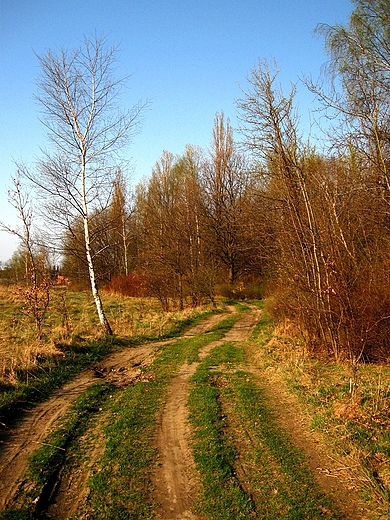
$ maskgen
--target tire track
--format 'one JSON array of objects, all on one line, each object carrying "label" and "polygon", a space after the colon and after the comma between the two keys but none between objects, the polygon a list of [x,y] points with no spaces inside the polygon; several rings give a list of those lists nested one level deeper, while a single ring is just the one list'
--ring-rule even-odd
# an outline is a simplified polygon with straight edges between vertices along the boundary
[{"label": "tire track", "polygon": [[[14,505],[17,494],[23,483],[23,477],[26,471],[29,456],[44,443],[45,439],[56,426],[58,422],[65,414],[69,408],[85,390],[100,379],[104,379],[119,387],[125,387],[138,380],[142,375],[142,369],[150,366],[154,359],[157,349],[162,345],[172,343],[178,339],[173,339],[162,342],[155,342],[133,348],[128,348],[116,353],[111,354],[92,367],[83,371],[72,381],[53,392],[48,400],[25,412],[18,422],[0,432],[0,512]],[[227,315],[225,313],[211,316],[189,330],[184,334],[190,336],[206,332]]]},{"label": "tire track", "polygon": [[[178,519],[201,520],[201,517],[195,515],[192,508],[199,485],[190,445],[191,433],[188,417],[187,401],[189,390],[189,379],[194,375],[199,363],[186,364],[181,367],[178,374],[173,380],[170,388],[166,405],[162,413],[158,429],[156,442],[159,453],[159,466],[155,473],[154,480],[156,499],[160,505],[155,517],[163,519]],[[243,315],[226,334],[223,339],[207,344],[199,353],[200,359],[204,359],[213,348],[227,341],[245,341],[260,318],[262,312],[257,309]]]}]

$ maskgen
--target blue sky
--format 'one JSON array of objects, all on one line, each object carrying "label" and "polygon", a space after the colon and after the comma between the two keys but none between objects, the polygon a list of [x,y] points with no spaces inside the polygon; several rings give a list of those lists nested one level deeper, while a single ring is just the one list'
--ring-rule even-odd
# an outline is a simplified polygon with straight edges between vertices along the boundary
[{"label": "blue sky", "polygon": [[[7,190],[15,170],[15,160],[31,165],[40,157],[40,148],[47,145],[44,129],[38,118],[38,107],[33,99],[39,70],[37,56],[57,47],[73,47],[79,45],[85,35],[105,34],[110,42],[121,46],[119,75],[131,75],[122,104],[129,107],[141,101],[151,100],[149,108],[144,112],[142,130],[124,153],[124,157],[133,161],[132,183],[136,184],[143,176],[149,176],[152,168],[164,149],[179,155],[188,143],[208,149],[215,113],[223,110],[235,127],[236,121],[235,101],[247,87],[246,79],[259,59],[276,60],[280,70],[280,80],[286,91],[304,75],[319,76],[321,66],[326,60],[322,40],[312,35],[317,23],[346,23],[353,6],[349,0],[97,0],[0,0],[0,209],[0,221],[16,225],[16,214],[7,201]],[[303,126],[308,124],[308,114],[312,107],[312,96],[298,83],[298,100]],[[0,232],[0,261],[8,260],[18,243],[7,234]]]}]

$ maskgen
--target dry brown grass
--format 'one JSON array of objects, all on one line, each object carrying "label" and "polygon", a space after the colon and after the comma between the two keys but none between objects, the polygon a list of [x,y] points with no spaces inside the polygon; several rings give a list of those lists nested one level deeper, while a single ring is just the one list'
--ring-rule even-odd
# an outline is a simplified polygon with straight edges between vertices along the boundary
[{"label": "dry brown grass", "polygon": [[16,288],[5,288],[0,286],[0,380],[13,384],[16,380],[16,375],[19,369],[27,370],[31,370],[39,364],[40,360],[47,357],[60,354],[53,341],[42,341],[37,338],[37,332],[33,322],[29,316],[24,312],[25,304],[21,296],[21,292]]},{"label": "dry brown grass", "polygon": [[[36,368],[44,358],[63,355],[58,345],[78,343],[100,337],[102,333],[92,297],[89,292],[73,292],[61,287],[52,287],[51,300],[48,312],[43,325],[43,337],[39,341],[33,320],[25,310],[25,303],[22,296],[23,292],[16,287],[0,287],[0,381],[13,384],[16,380],[18,370],[28,371]],[[116,335],[125,338],[136,336],[159,336],[164,334],[179,321],[195,315],[200,311],[189,308],[179,312],[162,312],[157,300],[150,298],[137,298],[103,293],[102,297],[108,319]]]}]

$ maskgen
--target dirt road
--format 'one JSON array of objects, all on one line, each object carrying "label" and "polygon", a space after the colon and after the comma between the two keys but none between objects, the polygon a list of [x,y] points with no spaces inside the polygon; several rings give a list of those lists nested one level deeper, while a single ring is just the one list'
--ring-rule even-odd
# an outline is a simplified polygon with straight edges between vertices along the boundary
[{"label": "dirt road", "polygon": [[[68,409],[85,390],[94,383],[103,378],[118,387],[124,387],[134,382],[143,375],[142,369],[148,366],[152,363],[157,348],[169,341],[139,346],[109,355],[103,361],[84,371],[71,382],[63,387],[53,392],[51,398],[26,412],[18,422],[0,431],[0,512],[17,504],[17,494],[23,483],[22,479],[27,467],[28,458],[35,450],[43,444],[48,434],[56,427],[56,423],[63,417]],[[198,325],[190,329],[185,333],[189,337],[207,332],[225,316],[221,314],[211,316]],[[67,501],[74,506],[74,497]],[[78,481],[83,480],[79,475]]]},{"label": "dirt road", "polygon": [[[17,506],[17,492],[22,485],[28,457],[35,449],[45,442],[45,438],[79,395],[101,377],[119,387],[125,387],[143,377],[143,368],[150,366],[161,343],[154,343],[114,353],[92,368],[83,372],[72,382],[53,393],[50,399],[27,412],[21,420],[1,434],[0,467],[0,511]],[[200,486],[191,451],[191,431],[188,420],[187,401],[190,377],[195,373],[198,363],[185,363],[173,379],[168,392],[165,408],[161,411],[156,433],[156,443],[158,450],[158,464],[153,476],[155,502],[159,504],[155,511],[155,517],[161,519],[201,519],[194,513],[193,504]],[[320,447],[320,443],[305,430],[304,418],[297,405],[282,389],[279,382],[268,380],[267,374],[256,374],[266,385],[270,401],[276,411],[280,424],[307,454],[312,470],[323,489],[334,497],[347,518],[357,520],[371,517],[364,515],[358,502],[349,500],[351,492],[334,469],[336,467]],[[87,471],[79,471],[78,475],[72,475],[66,483],[61,483],[57,490],[57,497],[51,505],[47,518],[65,519],[75,512],[87,486]],[[198,353],[201,360],[216,346],[224,342],[244,342],[260,318],[261,311],[254,308],[250,312],[244,313],[222,340],[210,343]],[[210,317],[197,326],[186,332],[185,336],[189,337],[206,333],[226,315],[219,314]],[[96,446],[95,458],[105,446]],[[256,372],[255,364],[251,369]]]}]

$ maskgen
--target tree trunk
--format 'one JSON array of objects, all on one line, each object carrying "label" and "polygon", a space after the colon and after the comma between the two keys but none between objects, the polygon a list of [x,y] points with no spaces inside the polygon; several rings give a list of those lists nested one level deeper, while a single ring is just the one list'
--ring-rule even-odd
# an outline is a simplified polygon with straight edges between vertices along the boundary
[{"label": "tree trunk", "polygon": [[126,220],[125,215],[123,210],[122,217],[122,229],[123,243],[124,263],[125,275],[128,276],[128,252],[127,247],[128,249],[126,230]]},{"label": "tree trunk", "polygon": [[90,281],[92,293],[101,325],[105,334],[112,335],[112,330],[104,312],[103,305],[99,293],[95,275],[95,271],[91,253],[90,240],[88,213],[86,198],[85,173],[85,158],[82,162],[81,173],[81,190],[83,210],[84,237],[85,241],[85,249]]},{"label": "tree trunk", "polygon": [[84,221],[84,230],[85,236],[86,254],[90,280],[92,293],[95,303],[98,315],[100,322],[105,334],[109,335],[113,334],[111,327],[105,315],[96,280],[94,267],[90,249],[89,231],[88,220],[85,216]]}]

